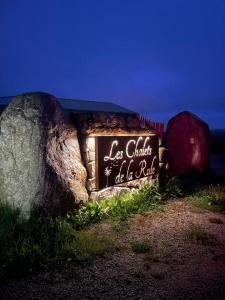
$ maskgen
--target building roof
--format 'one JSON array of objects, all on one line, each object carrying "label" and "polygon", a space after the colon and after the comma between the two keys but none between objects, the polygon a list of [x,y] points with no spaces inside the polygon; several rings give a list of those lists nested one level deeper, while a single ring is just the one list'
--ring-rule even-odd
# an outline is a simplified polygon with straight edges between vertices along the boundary
[{"label": "building roof", "polygon": [[[58,98],[59,103],[60,103],[63,108],[69,111],[76,112],[104,112],[117,113],[130,114],[134,114],[135,112],[123,107],[113,103],[109,102],[92,101],[84,100],[70,99]],[[13,97],[0,97],[0,109],[3,109],[9,104]]]},{"label": "building roof", "polygon": [[186,115],[187,116],[193,119],[199,123],[203,124],[208,127],[208,124],[198,116],[191,112],[187,111],[183,111],[174,116],[169,120],[168,125],[169,127],[169,124],[175,121],[179,118]]}]

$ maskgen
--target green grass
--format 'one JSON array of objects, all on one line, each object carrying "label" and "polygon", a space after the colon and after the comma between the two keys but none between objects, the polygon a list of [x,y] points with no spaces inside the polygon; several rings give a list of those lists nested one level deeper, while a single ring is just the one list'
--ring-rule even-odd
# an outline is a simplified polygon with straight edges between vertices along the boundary
[{"label": "green grass", "polygon": [[68,217],[77,229],[79,229],[93,223],[98,222],[104,219],[109,218],[116,220],[126,220],[136,213],[143,213],[150,211],[162,211],[164,210],[162,205],[166,199],[170,198],[174,198],[182,196],[180,184],[177,178],[172,178],[162,187],[157,184],[150,186],[151,185],[146,185],[135,193],[125,193],[120,196],[115,196],[109,199],[104,199],[100,201],[89,201],[86,207],[84,207],[76,213],[69,214]]},{"label": "green grass", "polygon": [[192,225],[191,227],[184,230],[184,235],[186,239],[200,243],[203,245],[210,246],[217,244],[217,241],[214,235],[208,232],[204,229],[200,227]]},{"label": "green grass", "polygon": [[196,193],[188,198],[188,201],[194,206],[200,209],[204,209],[216,212],[220,212],[225,211],[225,191],[224,187],[219,186],[213,187],[215,186],[210,186],[209,188],[202,191]]},{"label": "green grass", "polygon": [[126,233],[128,231],[129,227],[129,225],[127,221],[113,220],[113,222],[111,224],[111,229],[117,233]]},{"label": "green grass", "polygon": [[142,214],[148,211],[163,211],[162,205],[164,200],[169,197],[174,197],[176,193],[179,196],[179,188],[173,183],[169,183],[163,187],[156,185],[144,187],[134,194],[126,193],[119,197],[114,197],[97,202],[90,201],[87,206],[63,216],[55,218],[51,217],[41,217],[33,216],[28,220],[23,220],[20,215],[20,211],[0,202],[0,274],[10,270],[14,273],[36,268],[68,259],[79,261],[90,261],[97,257],[112,251],[115,247],[112,239],[108,236],[87,231],[88,226],[104,219],[110,219],[115,225],[115,231],[122,232],[126,230],[125,225],[127,220],[135,214],[140,213]]},{"label": "green grass", "polygon": [[60,262],[69,258],[78,261],[90,261],[97,257],[112,251],[114,247],[113,241],[107,236],[100,234],[83,231],[78,231],[66,217],[50,218],[42,218],[32,217],[26,221],[21,219],[18,211],[6,206],[1,205],[0,210],[1,217],[0,220],[0,273],[15,273],[27,272],[30,269],[35,269],[42,266]]},{"label": "green grass", "polygon": [[85,262],[94,260],[97,256],[104,256],[108,253],[112,253],[115,249],[114,242],[110,236],[105,235],[97,233],[92,234],[94,233],[87,231],[80,231],[79,233],[78,231],[76,238],[74,242],[74,252],[72,252],[72,255],[75,251],[75,256],[76,260],[81,261],[85,261]]},{"label": "green grass", "polygon": [[131,245],[133,252],[137,254],[149,252],[150,251],[150,247],[148,243],[145,241],[135,241],[131,243]]}]

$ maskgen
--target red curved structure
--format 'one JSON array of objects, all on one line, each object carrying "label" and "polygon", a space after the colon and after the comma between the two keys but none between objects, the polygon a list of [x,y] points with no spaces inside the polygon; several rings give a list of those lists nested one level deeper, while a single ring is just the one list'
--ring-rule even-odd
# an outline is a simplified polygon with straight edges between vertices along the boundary
[{"label": "red curved structure", "polygon": [[170,176],[178,176],[183,174],[191,170],[196,170],[202,173],[206,171],[209,167],[210,153],[210,134],[209,129],[207,124],[195,115],[187,111],[184,111],[173,117],[169,122],[167,128],[166,134],[166,138],[167,146],[169,151],[168,156],[170,168]]}]

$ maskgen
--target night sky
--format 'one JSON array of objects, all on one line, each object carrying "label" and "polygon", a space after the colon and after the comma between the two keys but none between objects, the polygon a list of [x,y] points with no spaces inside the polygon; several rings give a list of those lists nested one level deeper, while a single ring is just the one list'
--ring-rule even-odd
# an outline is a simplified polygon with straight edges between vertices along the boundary
[{"label": "night sky", "polygon": [[225,0],[101,0],[37,0],[0,0],[0,96],[9,96],[30,91],[44,91],[52,93],[57,97],[105,101],[115,102],[138,112],[156,121],[166,121],[175,114],[184,110],[189,110],[197,114],[208,122],[211,128],[225,128]]}]

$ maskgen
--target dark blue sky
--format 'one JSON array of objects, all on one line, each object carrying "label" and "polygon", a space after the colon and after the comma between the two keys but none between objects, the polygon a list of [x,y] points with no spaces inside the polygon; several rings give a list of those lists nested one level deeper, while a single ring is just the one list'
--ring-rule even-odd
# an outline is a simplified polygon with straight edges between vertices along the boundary
[{"label": "dark blue sky", "polygon": [[183,110],[190,110],[206,120],[212,128],[225,128],[225,0],[94,0],[0,0],[0,96],[7,96],[29,91],[46,91],[60,97],[116,102],[156,120],[165,122],[176,113]]}]

